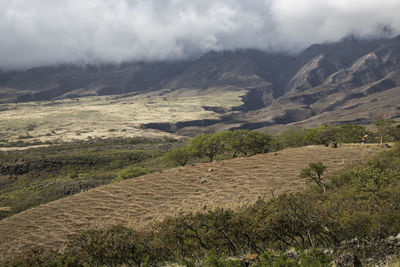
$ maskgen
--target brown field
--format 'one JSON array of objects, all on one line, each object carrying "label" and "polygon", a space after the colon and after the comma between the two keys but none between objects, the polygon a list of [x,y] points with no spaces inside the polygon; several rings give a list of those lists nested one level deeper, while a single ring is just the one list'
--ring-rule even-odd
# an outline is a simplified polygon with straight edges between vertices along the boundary
[{"label": "brown field", "polygon": [[[0,144],[5,144],[16,141],[31,142],[39,141],[44,142],[49,141],[54,143],[67,142],[97,138],[145,136],[147,137],[176,136],[168,133],[149,129],[143,129],[142,125],[146,123],[169,122],[173,123],[185,121],[208,119],[218,119],[220,114],[205,110],[203,106],[219,107],[228,109],[242,104],[241,96],[245,95],[245,90],[235,90],[223,88],[200,91],[196,90],[156,91],[128,97],[114,96],[100,96],[36,102],[0,104]],[[14,150],[14,147],[0,149],[1,150]]]},{"label": "brown field", "polygon": [[261,154],[247,158],[240,158],[177,168],[151,174],[101,187],[37,207],[31,209],[0,221],[0,254],[3,259],[34,245],[52,248],[62,248],[70,235],[92,228],[105,227],[119,223],[136,228],[144,227],[155,221],[159,221],[165,217],[217,208],[236,208],[250,204],[260,198],[272,198],[272,190],[275,194],[303,190],[305,183],[298,177],[298,173],[312,161],[321,161],[328,166],[328,171],[338,170],[346,165],[357,163],[381,150],[377,145],[344,145],[337,149],[315,146],[283,150],[276,153]]}]

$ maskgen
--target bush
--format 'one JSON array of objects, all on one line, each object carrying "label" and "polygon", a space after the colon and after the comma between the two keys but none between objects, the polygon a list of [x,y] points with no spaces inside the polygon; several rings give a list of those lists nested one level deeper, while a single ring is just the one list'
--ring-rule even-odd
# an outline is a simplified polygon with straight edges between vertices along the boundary
[{"label": "bush", "polygon": [[327,125],[323,125],[307,130],[305,136],[304,134],[304,139],[307,144],[315,144],[326,145],[331,142],[342,143],[359,143],[365,134],[370,134],[365,127],[357,125],[345,124],[337,126],[333,126],[328,124]]},{"label": "bush", "polygon": [[307,145],[307,142],[305,138],[307,131],[306,129],[287,129],[282,133],[273,137],[273,147],[276,151],[277,150],[283,149],[291,147],[298,147]]},{"label": "bush", "polygon": [[118,172],[117,177],[117,178],[112,181],[120,181],[128,179],[137,177],[148,173],[148,171],[144,168],[136,166],[132,166],[121,170],[121,171]]},{"label": "bush", "polygon": [[75,237],[70,243],[67,249],[67,254],[71,255],[75,255],[78,260],[78,264],[82,265],[99,266],[109,266],[130,265],[140,266],[146,257],[145,250],[140,235],[135,231],[119,225],[118,225],[105,230],[91,230],[83,233]]},{"label": "bush", "polygon": [[397,130],[394,125],[395,121],[391,119],[380,119],[374,122],[377,129],[377,133],[380,139],[380,143],[382,144],[384,140],[384,138],[389,137],[391,137],[393,132],[394,133],[398,131]]},{"label": "bush", "polygon": [[182,166],[185,166],[191,158],[192,157],[192,153],[188,147],[180,147],[167,152],[165,155],[165,157],[166,159],[179,164]]},{"label": "bush", "polygon": [[327,167],[320,162],[311,162],[310,164],[309,162],[309,167],[301,170],[299,177],[302,178],[309,180],[307,181],[312,181],[322,188],[325,193],[326,189],[324,184],[322,177]]},{"label": "bush", "polygon": [[231,153],[233,158],[241,155],[245,156],[268,152],[271,148],[272,137],[268,135],[260,132],[245,130],[234,130],[236,131],[231,131],[213,134],[205,134],[199,135],[189,140],[187,150],[191,151],[192,156],[207,157],[210,162],[218,155],[221,155],[227,153]]},{"label": "bush", "polygon": [[320,267],[324,266],[328,267],[332,266],[332,258],[327,255],[320,250],[318,249],[313,248],[308,250],[300,252],[300,266],[303,267]]},{"label": "bush", "polygon": [[375,194],[381,193],[384,189],[395,181],[400,181],[400,173],[396,170],[388,169],[382,170],[377,168],[369,167],[363,168],[356,168],[352,170],[351,177],[351,182],[357,187],[357,191],[361,193],[364,192],[369,192]]}]

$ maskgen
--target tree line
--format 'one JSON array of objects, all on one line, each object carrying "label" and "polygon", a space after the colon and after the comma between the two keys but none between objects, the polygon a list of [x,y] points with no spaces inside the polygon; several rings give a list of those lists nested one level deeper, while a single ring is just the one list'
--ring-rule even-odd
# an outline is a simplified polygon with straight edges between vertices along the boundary
[{"label": "tree line", "polygon": [[328,145],[331,143],[360,143],[363,137],[367,135],[366,141],[371,143],[375,142],[392,141],[400,140],[400,125],[396,126],[394,121],[389,119],[382,119],[375,122],[376,131],[369,130],[363,126],[350,124],[336,125],[338,126],[328,124],[319,126],[309,129],[289,129],[278,135],[271,135],[257,131],[243,130],[238,130],[209,134],[200,134],[189,140],[186,145],[167,152],[165,156],[169,160],[183,166],[192,160],[199,158],[206,159],[211,162],[217,158],[233,158],[241,156],[250,156],[256,154],[279,150],[291,147],[298,147],[308,145]]}]

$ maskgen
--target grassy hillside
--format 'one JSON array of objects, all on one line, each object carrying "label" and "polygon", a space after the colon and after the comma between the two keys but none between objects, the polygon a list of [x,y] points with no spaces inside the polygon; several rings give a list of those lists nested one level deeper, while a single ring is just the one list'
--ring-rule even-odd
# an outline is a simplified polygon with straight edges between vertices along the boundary
[{"label": "grassy hillside", "polygon": [[0,208],[0,219],[35,206],[91,189],[98,186],[133,177],[174,166],[160,158],[165,152],[177,145],[177,141],[173,139],[160,139],[130,138],[120,139],[116,138],[104,140],[94,140],[90,142],[76,142],[55,146],[20,151],[0,152]]},{"label": "grassy hillside", "polygon": [[212,90],[198,91],[194,90],[170,91],[159,91],[132,96],[115,96],[91,97],[50,101],[19,103],[0,104],[0,148],[17,147],[32,145],[48,144],[68,142],[79,140],[90,140],[94,138],[127,137],[139,136],[148,137],[172,136],[167,133],[149,129],[144,129],[142,125],[148,123],[158,123],[200,120],[207,119],[218,119],[220,114],[203,107],[215,107],[228,110],[232,107],[242,105],[241,97],[247,91],[225,88],[214,89]]},{"label": "grassy hillside", "polygon": [[[400,181],[399,171],[400,157],[400,144],[366,162],[331,173],[322,179],[327,191],[312,183],[300,192],[280,194],[269,199],[259,199],[249,206],[233,209],[224,209],[225,207],[167,218],[151,227],[139,228],[135,224],[128,228],[118,224],[107,228],[89,230],[71,238],[63,252],[36,249],[8,263],[12,266],[51,266],[56,265],[73,266],[102,265],[123,266],[162,265],[178,263],[188,266],[271,266],[356,266],[381,266],[385,263],[395,266],[400,253],[399,249],[400,243],[399,191]],[[294,149],[297,155],[303,155],[299,149]],[[311,152],[316,153],[315,147]]]},{"label": "grassy hillside", "polygon": [[337,170],[348,164],[358,163],[382,149],[375,145],[345,145],[337,149],[320,146],[305,147],[258,155],[247,158],[240,158],[172,169],[145,175],[138,178],[103,186],[46,204],[15,215],[0,221],[0,253],[3,257],[12,255],[31,246],[36,245],[52,248],[58,248],[63,246],[71,235],[92,228],[105,227],[120,223],[139,229],[155,221],[159,221],[168,216],[185,214],[197,211],[212,210],[218,207],[235,209],[255,202],[260,198],[270,198],[285,192],[301,191],[304,187],[304,181],[298,177],[298,173],[312,161],[322,160],[330,171]]}]

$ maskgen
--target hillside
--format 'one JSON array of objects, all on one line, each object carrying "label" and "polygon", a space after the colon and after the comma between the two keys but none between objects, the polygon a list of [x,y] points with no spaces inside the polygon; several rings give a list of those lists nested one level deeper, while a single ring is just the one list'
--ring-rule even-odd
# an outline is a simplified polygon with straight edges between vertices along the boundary
[{"label": "hillside", "polygon": [[[166,118],[162,120],[153,118],[150,122],[143,122],[144,128],[183,135],[191,135],[205,130],[204,127],[216,131],[235,128],[254,129],[263,129],[269,131],[279,131],[288,126],[299,127],[309,127],[325,123],[347,123],[368,124],[381,117],[400,118],[400,36],[393,38],[366,40],[349,37],[335,43],[316,44],[295,55],[254,50],[245,50],[209,52],[198,58],[184,61],[162,62],[142,62],[126,63],[116,66],[111,65],[97,66],[74,66],[40,67],[24,71],[0,72],[0,103],[35,101],[56,101],[61,99],[88,96],[121,95],[122,98],[136,96],[150,97],[151,100],[164,97],[176,100],[191,97],[204,97],[203,103],[207,103],[207,96],[222,92],[228,95],[236,94],[242,98],[233,106],[228,106],[221,102],[202,106],[204,111],[216,111],[212,120],[205,123],[200,122],[211,116],[203,116],[193,119],[179,117],[173,120]],[[10,108],[0,106],[0,114]],[[164,127],[173,123],[171,127]]]},{"label": "hillside", "polygon": [[298,177],[298,173],[312,161],[321,161],[328,167],[328,171],[338,170],[346,165],[361,162],[381,149],[375,145],[344,145],[337,149],[316,146],[312,146],[285,150],[274,153],[262,154],[247,158],[240,158],[209,163],[204,163],[150,174],[110,185],[104,186],[31,209],[0,221],[0,254],[3,258],[11,255],[32,245],[56,248],[62,247],[70,235],[90,228],[103,227],[121,223],[136,228],[142,228],[154,221],[158,221],[168,216],[213,209],[217,207],[228,208],[235,208],[252,203],[260,197],[269,198],[280,193],[297,191],[304,188],[304,182]]}]

